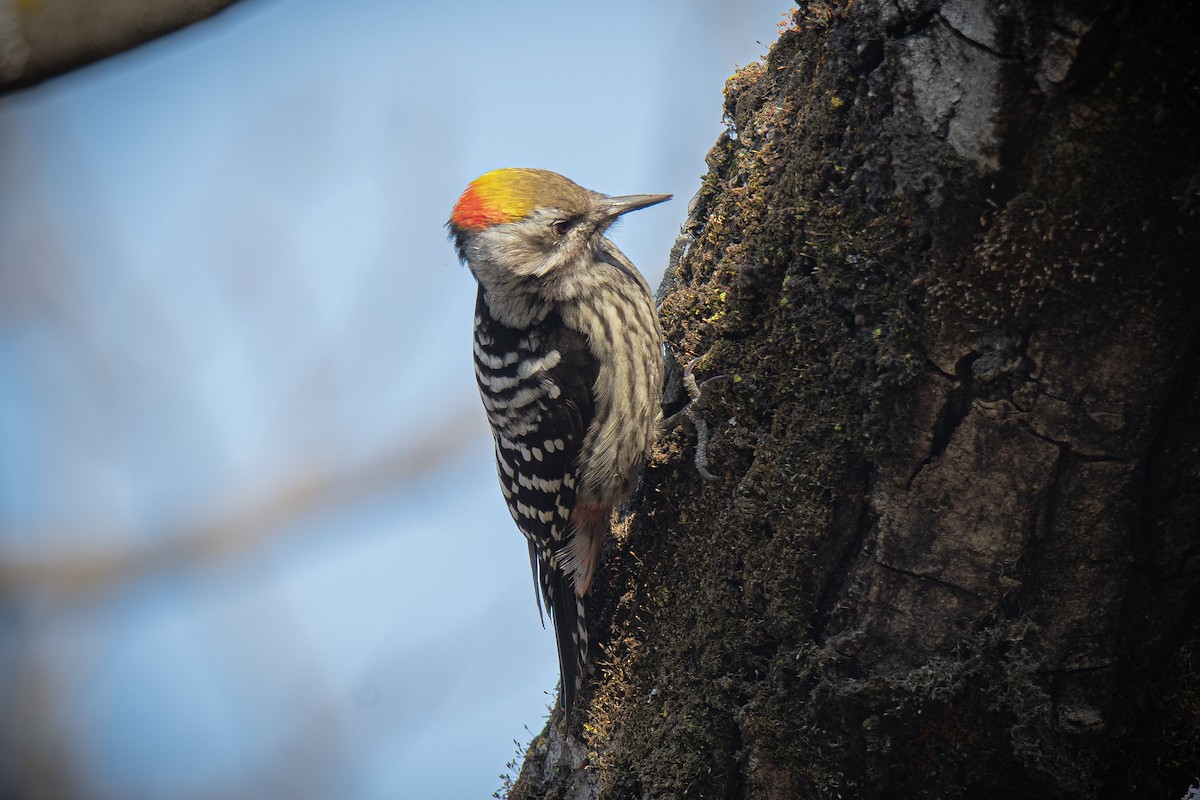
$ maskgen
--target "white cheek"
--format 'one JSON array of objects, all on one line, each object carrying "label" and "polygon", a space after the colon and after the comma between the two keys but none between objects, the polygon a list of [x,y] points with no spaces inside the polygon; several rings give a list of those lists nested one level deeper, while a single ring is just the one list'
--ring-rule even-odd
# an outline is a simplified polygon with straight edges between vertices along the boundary
[{"label": "white cheek", "polygon": [[572,249],[566,241],[558,246],[545,246],[545,243],[539,243],[517,248],[510,254],[509,268],[516,274],[529,277],[545,278],[559,272],[572,263]]},{"label": "white cheek", "polygon": [[509,269],[515,274],[524,277],[530,277],[543,278],[556,270],[560,263],[555,253],[548,253],[531,250],[525,250],[511,255],[508,265]]},{"label": "white cheek", "polygon": [[550,250],[546,254],[546,273],[552,272],[565,273],[574,266],[584,263],[584,254],[586,247],[586,239],[577,232],[573,232],[572,234],[561,240]]},{"label": "white cheek", "polygon": [[563,278],[576,271],[574,266],[587,263],[586,251],[590,244],[590,238],[587,231],[576,228],[562,238],[554,237],[546,227],[547,223],[542,220],[528,220],[522,223],[493,228],[480,234],[480,239],[486,242],[482,248],[502,273],[519,278],[550,279]]}]

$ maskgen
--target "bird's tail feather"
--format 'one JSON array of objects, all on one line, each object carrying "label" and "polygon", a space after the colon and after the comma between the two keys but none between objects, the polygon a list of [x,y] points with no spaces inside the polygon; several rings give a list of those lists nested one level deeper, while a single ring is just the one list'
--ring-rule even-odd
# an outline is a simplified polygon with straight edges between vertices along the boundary
[{"label": "bird's tail feather", "polygon": [[551,610],[557,644],[561,680],[560,703],[568,720],[582,684],[586,668],[589,644],[587,630],[586,599],[575,594],[573,578],[561,570],[555,572]]}]

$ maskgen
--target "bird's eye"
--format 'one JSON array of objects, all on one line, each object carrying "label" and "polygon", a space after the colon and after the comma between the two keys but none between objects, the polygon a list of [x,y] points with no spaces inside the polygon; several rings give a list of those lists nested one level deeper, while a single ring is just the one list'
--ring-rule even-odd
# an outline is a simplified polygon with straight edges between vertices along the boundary
[{"label": "bird's eye", "polygon": [[564,219],[556,220],[551,224],[552,229],[557,236],[565,236],[570,230],[573,224],[574,220]]}]

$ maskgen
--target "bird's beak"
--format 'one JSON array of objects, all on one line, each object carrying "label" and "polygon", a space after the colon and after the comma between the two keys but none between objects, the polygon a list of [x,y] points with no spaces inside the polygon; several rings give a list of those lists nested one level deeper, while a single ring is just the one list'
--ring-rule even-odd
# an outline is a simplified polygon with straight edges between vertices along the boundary
[{"label": "bird's beak", "polygon": [[664,202],[672,198],[672,194],[640,194],[605,198],[600,205],[610,220],[626,213]]}]

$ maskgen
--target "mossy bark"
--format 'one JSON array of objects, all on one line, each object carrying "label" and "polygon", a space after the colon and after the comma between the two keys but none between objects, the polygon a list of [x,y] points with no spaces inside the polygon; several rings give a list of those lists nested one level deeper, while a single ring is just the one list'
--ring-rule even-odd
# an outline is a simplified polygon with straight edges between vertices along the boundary
[{"label": "mossy bark", "polygon": [[693,238],[662,307],[665,330],[682,360],[699,354],[698,376],[729,375],[707,401],[716,484],[705,483],[690,465],[688,432],[667,435],[610,549],[593,597],[597,674],[570,731],[554,720],[532,745],[512,797],[693,798],[953,797],[1180,798],[1200,772],[1200,91],[1199,13],[1191,2],[1116,3],[867,0],[845,5],[804,3],[765,61],[739,71],[727,86],[728,133],[716,142],[687,233]]}]

